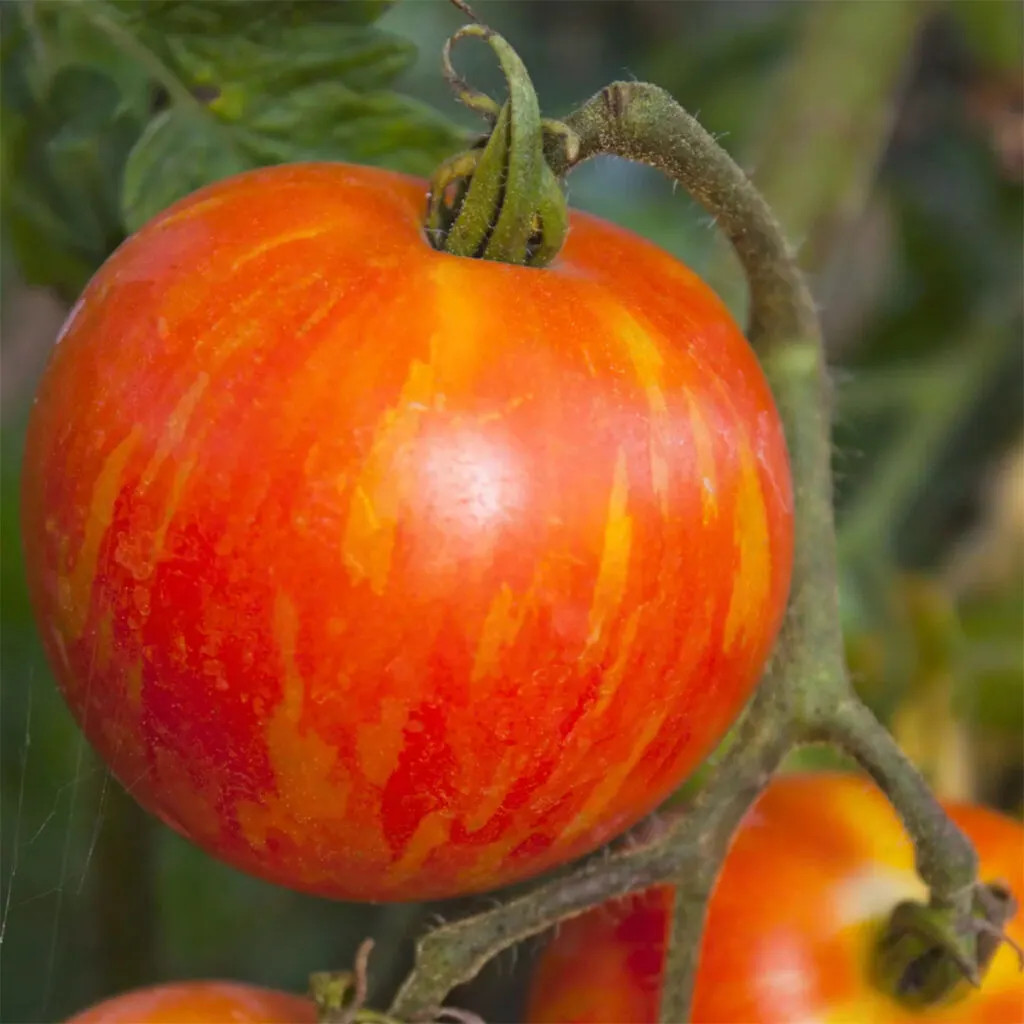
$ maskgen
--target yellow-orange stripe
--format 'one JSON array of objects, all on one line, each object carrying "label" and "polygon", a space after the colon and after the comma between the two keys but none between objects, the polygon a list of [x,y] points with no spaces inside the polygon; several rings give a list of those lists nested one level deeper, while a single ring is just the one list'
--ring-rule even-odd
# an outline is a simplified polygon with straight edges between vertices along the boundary
[{"label": "yellow-orange stripe", "polygon": [[69,639],[76,640],[81,636],[88,618],[92,587],[96,572],[100,548],[113,519],[114,507],[121,492],[124,473],[129,460],[139,445],[142,435],[141,427],[136,426],[113,450],[104,462],[95,482],[86,519],[84,537],[73,567],[69,573],[58,580],[58,601],[63,625]]},{"label": "yellow-orange stripe", "polygon": [[671,431],[671,423],[662,380],[664,358],[655,340],[627,311],[617,305],[609,303],[607,317],[611,322],[615,335],[624,345],[639,383],[645,394],[650,414],[648,452],[653,490],[663,516],[668,513],[669,460],[667,454]]},{"label": "yellow-orange stripe", "polygon": [[604,625],[619,609],[625,593],[632,547],[632,520],[627,511],[629,486],[626,453],[621,447],[617,452],[606,520],[600,565],[591,603],[588,624],[588,647],[601,643]]}]

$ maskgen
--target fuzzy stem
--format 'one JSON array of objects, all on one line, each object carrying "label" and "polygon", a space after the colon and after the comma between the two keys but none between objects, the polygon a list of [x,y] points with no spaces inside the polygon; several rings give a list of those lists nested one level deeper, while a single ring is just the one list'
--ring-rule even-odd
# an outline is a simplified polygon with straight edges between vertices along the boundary
[{"label": "fuzzy stem", "polygon": [[557,138],[549,145],[548,160],[556,174],[561,174],[589,158],[600,155],[615,155],[656,167],[678,182],[715,217],[717,224],[733,246],[747,276],[751,299],[750,341],[763,356],[790,345],[793,339],[807,339],[812,352],[819,333],[815,309],[809,292],[772,211],[735,162],[665,90],[647,83],[613,83],[562,121],[579,142],[575,159],[559,150]]},{"label": "fuzzy stem", "polygon": [[962,833],[944,813],[920,773],[910,763],[889,732],[859,700],[851,698],[834,707],[822,719],[820,736],[848,753],[872,776],[902,819],[914,841],[917,872],[937,900],[954,900],[961,891],[970,890],[977,875],[977,854]]},{"label": "fuzzy stem", "polygon": [[[672,848],[680,853],[692,843],[699,852],[686,863],[680,855],[674,866],[674,900],[659,1019],[666,1024],[690,1020],[703,932],[708,904],[733,836],[741,820],[793,747],[793,734],[786,724],[793,719],[789,686],[776,665],[761,684],[733,743],[682,823],[676,826]],[[696,819],[703,812],[709,818],[701,828]],[[717,817],[709,812],[717,807],[720,812]]]},{"label": "fuzzy stem", "polygon": [[[789,713],[803,719],[819,702],[834,703],[836,693],[847,688],[839,617],[825,377],[820,330],[810,293],[773,213],[729,155],[665,91],[645,83],[615,83],[565,120],[580,142],[579,161],[599,153],[612,153],[655,166],[677,181],[711,213],[733,245],[750,283],[750,339],[760,355],[786,430],[795,491],[795,551],[789,611],[776,648],[773,673],[790,696]],[[693,993],[696,958],[693,951],[703,915],[703,902],[677,897],[666,975],[662,1020],[684,1020]],[[718,855],[697,879],[678,874],[678,884],[708,897],[722,859]],[[707,844],[723,857],[732,833],[709,835]],[[776,712],[773,728],[784,731],[787,716]],[[727,775],[724,761],[717,774]]]},{"label": "fuzzy stem", "polygon": [[[922,874],[936,904],[948,907],[952,918],[963,925],[950,955],[966,963],[972,959],[966,926],[971,920],[977,858],[967,839],[948,819],[890,735],[853,696],[846,673],[839,614],[826,379],[820,330],[809,291],[770,208],[728,155],[666,92],[646,83],[616,83],[565,120],[579,141],[579,161],[601,151],[650,164],[670,175],[714,215],[734,247],[750,284],[750,339],[760,355],[785,427],[795,488],[795,557],[789,610],[774,656],[774,671],[780,674],[802,739],[819,733],[839,740],[893,799],[910,833]],[[694,957],[676,940],[669,949],[662,1020],[676,1019],[693,995]],[[696,943],[693,915],[677,900],[673,936]]]},{"label": "fuzzy stem", "polygon": [[453,986],[471,978],[491,957],[519,940],[605,900],[671,880],[677,888],[662,998],[662,1021],[688,1020],[694,989],[701,931],[708,898],[736,826],[795,741],[825,739],[845,747],[891,797],[912,835],[922,876],[932,889],[932,906],[942,914],[939,945],[967,975],[977,974],[978,955],[971,945],[976,886],[976,855],[962,834],[951,824],[887,732],[856,699],[847,679],[839,616],[826,379],[820,329],[809,291],[772,211],[730,157],[665,91],[645,83],[614,83],[564,120],[565,133],[547,137],[546,157],[559,176],[587,158],[606,153],[642,162],[662,170],[693,195],[715,218],[733,246],[749,281],[751,310],[749,336],[763,363],[785,428],[794,482],[795,557],[789,606],[770,669],[741,724],[740,731],[690,809],[675,815],[658,837],[605,858],[590,859],[567,876],[548,883],[489,912],[433,931],[418,943],[416,965],[391,1007],[394,1015],[407,1018],[435,1009]]},{"label": "fuzzy stem", "polygon": [[[985,965],[979,954],[976,907],[994,930],[1001,932],[1004,923],[985,916],[989,908],[977,905],[985,887],[978,885],[978,857],[968,838],[947,816],[917,769],[913,766],[887,730],[853,693],[821,716],[819,737],[847,752],[872,777],[897,812],[914,844],[916,871],[930,891],[930,906],[914,911],[926,920],[934,954],[926,960],[928,979],[943,979],[931,995],[941,1001],[949,987],[949,976],[959,974],[979,986]],[[896,925],[902,908],[895,908],[891,924]],[[917,998],[917,992],[908,992],[908,999]],[[892,949],[892,957],[898,961],[900,954]]]}]

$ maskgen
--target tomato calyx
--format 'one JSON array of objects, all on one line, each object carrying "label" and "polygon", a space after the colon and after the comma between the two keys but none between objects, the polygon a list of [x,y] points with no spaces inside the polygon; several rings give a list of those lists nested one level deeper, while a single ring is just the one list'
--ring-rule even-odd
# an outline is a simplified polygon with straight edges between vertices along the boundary
[{"label": "tomato calyx", "polygon": [[[316,971],[309,976],[309,992],[316,1006],[318,1024],[403,1024],[403,1022],[385,1013],[374,1010],[366,1005],[369,988],[368,973],[369,957],[375,942],[368,938],[358,948],[352,969],[339,971]],[[441,1007],[422,1017],[414,1018],[412,1024],[485,1024],[476,1014],[451,1007]]]},{"label": "tomato calyx", "polygon": [[[460,29],[446,42],[443,52],[443,72],[459,101],[485,119],[490,129],[467,150],[445,161],[434,174],[427,199],[426,234],[433,247],[453,255],[534,267],[546,266],[558,255],[568,230],[568,209],[562,186],[544,155],[553,140],[572,155],[575,135],[562,123],[541,118],[537,96],[523,62],[504,38],[485,26],[475,22]],[[503,104],[472,88],[456,73],[451,62],[451,49],[459,40],[471,37],[483,40],[494,50],[508,83],[509,97]]]},{"label": "tomato calyx", "polygon": [[999,948],[1005,943],[1016,951],[1024,971],[1024,950],[1005,933],[1004,928],[1016,913],[1017,904],[1009,889],[999,883],[979,884],[975,890],[972,915],[968,921],[962,921],[947,907],[905,900],[895,907],[882,931],[874,951],[873,973],[876,984],[902,1005],[915,1009],[924,1009],[956,1001],[966,995],[970,986],[978,988]]},{"label": "tomato calyx", "polygon": [[384,1015],[368,1009],[365,1005],[368,991],[368,962],[374,943],[372,939],[366,939],[358,948],[352,970],[341,971],[318,971],[309,976],[309,989],[317,1008],[318,1021],[322,1024],[371,1024],[400,1024]]}]

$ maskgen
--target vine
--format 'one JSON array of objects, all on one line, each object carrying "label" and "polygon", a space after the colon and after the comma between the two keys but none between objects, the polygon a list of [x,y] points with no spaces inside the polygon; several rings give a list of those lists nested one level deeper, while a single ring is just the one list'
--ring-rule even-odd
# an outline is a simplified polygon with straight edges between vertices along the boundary
[{"label": "vine", "polygon": [[[433,929],[418,942],[414,968],[401,986],[387,1013],[399,1020],[431,1019],[454,987],[471,979],[492,957],[521,940],[607,900],[669,881],[675,888],[675,906],[661,1007],[661,1021],[688,1020],[708,899],[736,826],[789,752],[799,744],[825,742],[843,749],[875,780],[898,812],[914,845],[917,870],[931,893],[928,903],[901,903],[879,948],[879,975],[899,997],[918,1002],[944,998],[964,976],[976,985],[1004,937],[1002,929],[1014,906],[1012,894],[977,880],[977,855],[883,726],[853,692],[845,666],[839,615],[827,389],[821,329],[807,284],[771,208],[734,161],[666,91],[643,82],[614,82],[559,122],[541,122],[521,93],[524,69],[504,107],[483,98],[450,73],[458,97],[486,116],[492,131],[480,144],[444,165],[433,185],[428,218],[439,248],[452,236],[458,254],[501,259],[507,253],[485,251],[505,209],[536,211],[541,180],[550,197],[546,170],[559,180],[585,160],[608,154],[654,166],[688,191],[715,219],[742,264],[751,298],[748,337],[759,356],[783,419],[792,465],[796,506],[794,575],[788,611],[771,664],[728,750],[690,805],[665,812],[656,835],[620,842],[610,855],[588,858],[575,868],[491,910]],[[474,25],[458,31],[453,40],[475,35],[493,46],[510,78],[518,74],[506,42],[490,30]],[[530,263],[528,237],[539,228],[534,214],[516,233],[514,261]],[[522,172],[520,150],[543,144],[544,171]],[[514,105],[526,110],[533,136],[515,143]]]}]

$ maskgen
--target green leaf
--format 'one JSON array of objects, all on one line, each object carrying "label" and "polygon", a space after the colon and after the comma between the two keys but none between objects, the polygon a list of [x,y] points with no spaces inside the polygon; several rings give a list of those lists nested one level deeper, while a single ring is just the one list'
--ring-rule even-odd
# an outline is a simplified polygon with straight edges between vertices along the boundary
[{"label": "green leaf", "polygon": [[339,86],[320,84],[293,91],[279,99],[255,98],[246,117],[239,121],[239,143],[260,164],[300,160],[340,160],[384,166],[409,173],[427,175],[445,154],[450,155],[458,144],[449,126],[438,118],[426,107],[389,92],[359,94]]},{"label": "green leaf", "polygon": [[[166,42],[172,61],[186,83],[192,86],[244,86],[246,92],[266,96],[283,95],[288,88],[309,84],[340,84],[358,92],[383,89],[415,62],[416,48],[404,40],[376,29],[310,24],[290,28],[275,39],[263,39],[253,32],[229,40],[205,35],[168,36]],[[239,96],[222,105],[230,110],[244,95]]]},{"label": "green leaf", "polygon": [[186,108],[172,108],[157,115],[149,124],[129,155],[125,169],[121,201],[122,216],[128,231],[135,231],[155,215],[179,199],[209,182],[250,168],[252,164],[239,150],[228,135],[205,114]]},{"label": "green leaf", "polygon": [[2,210],[21,269],[27,283],[53,286],[69,297],[74,296],[124,236],[120,213],[121,168],[142,124],[112,78],[93,68],[64,65],[44,82],[44,90],[34,103],[22,95],[23,113],[13,106],[3,111],[4,179]]},{"label": "green leaf", "polygon": [[[415,62],[415,48],[405,40],[366,24],[388,6],[382,3],[303,2],[276,4],[238,0],[214,4],[178,2],[133,3],[108,8],[127,32],[131,31],[177,81],[169,93],[177,113],[173,119],[158,114],[159,122],[139,143],[141,154],[133,155],[126,178],[123,206],[127,225],[133,230],[169,200],[242,167],[310,160],[341,160],[379,165],[424,175],[462,143],[463,134],[433,109],[390,89],[395,79]],[[175,155],[178,145],[188,145],[187,175]],[[146,166],[145,199],[137,166]]]},{"label": "green leaf", "polygon": [[33,3],[21,0],[0,5],[0,36],[3,40],[3,110],[16,110],[28,116],[44,105],[53,78],[62,70],[74,67],[97,71],[116,82],[123,103],[141,117],[146,115],[151,97],[147,73],[135,63],[124,58],[118,45],[104,29],[82,15],[89,3],[48,3],[43,0]]},{"label": "green leaf", "polygon": [[1,126],[4,232],[29,283],[54,285],[71,298],[125,236],[172,202],[207,183],[254,166],[302,160],[341,160],[376,164],[423,175],[462,144],[464,134],[431,108],[393,90],[394,81],[415,62],[414,46],[372,25],[392,0],[91,0],[0,4],[3,90]]},{"label": "green leaf", "polygon": [[277,30],[308,24],[323,24],[364,26],[372,24],[394,5],[394,0],[234,0],[119,0],[113,10],[124,23],[135,31],[168,34],[216,35],[228,31],[251,38],[271,39]]},{"label": "green leaf", "polygon": [[115,60],[108,41],[80,20],[58,17],[59,10],[45,5],[5,4],[0,8],[0,37],[2,41],[2,115],[0,119],[0,142],[3,152],[0,203],[8,243],[27,283],[54,287],[67,298],[73,298],[124,236],[120,213],[120,191],[122,166],[145,121],[151,89],[143,73]]}]

